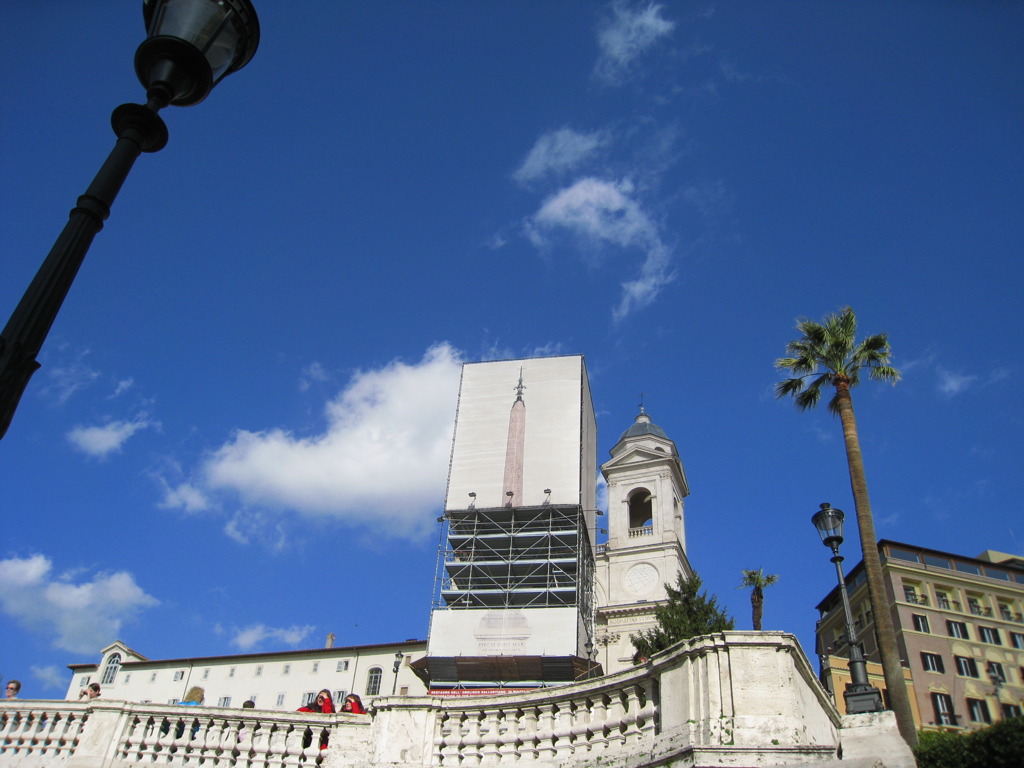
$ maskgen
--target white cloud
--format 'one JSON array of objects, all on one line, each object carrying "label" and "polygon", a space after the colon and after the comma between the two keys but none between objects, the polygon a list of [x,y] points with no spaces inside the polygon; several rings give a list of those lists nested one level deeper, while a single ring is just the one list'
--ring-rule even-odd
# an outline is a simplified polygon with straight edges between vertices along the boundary
[{"label": "white cloud", "polygon": [[947,398],[951,398],[964,392],[973,386],[979,379],[977,375],[962,374],[950,371],[940,366],[936,366],[937,380],[937,386],[940,394]]},{"label": "white cloud", "polygon": [[47,384],[41,391],[44,395],[53,397],[59,405],[64,405],[78,390],[90,385],[99,378],[100,373],[84,364],[84,359],[90,352],[85,349],[76,360],[67,365],[44,368],[48,378]]},{"label": "white cloud", "polygon": [[184,482],[172,487],[164,479],[159,479],[165,489],[164,498],[158,505],[162,508],[177,508],[189,513],[205,511],[211,508],[212,504],[202,489],[191,483]]},{"label": "white cloud", "polygon": [[513,178],[520,183],[524,183],[540,179],[550,174],[556,174],[572,170],[577,167],[597,150],[608,143],[608,136],[602,132],[581,133],[569,128],[563,128],[543,134],[533,146],[520,166],[513,174]]},{"label": "white cloud", "polygon": [[11,558],[0,561],[0,609],[18,624],[39,632],[53,635],[52,646],[76,653],[94,653],[117,638],[124,623],[134,618],[141,611],[160,603],[139,587],[130,572],[98,573],[89,581],[74,583],[72,574],[52,576],[52,561],[41,554],[26,558]]},{"label": "white cloud", "polygon": [[248,510],[229,524],[228,535],[243,543],[253,539],[248,522],[266,530],[266,519],[254,510],[285,510],[336,517],[393,536],[417,537],[434,527],[433,511],[442,503],[450,451],[461,365],[459,354],[446,343],[430,348],[416,365],[394,360],[380,369],[357,372],[342,392],[325,406],[327,425],[322,433],[302,438],[278,427],[261,431],[238,430],[230,440],[209,454],[200,473],[203,478],[200,489],[206,498],[216,492],[236,494]]},{"label": "white cloud", "polygon": [[638,58],[674,29],[675,24],[661,17],[663,6],[652,3],[640,4],[631,4],[622,0],[612,3],[612,16],[604,21],[598,33],[600,53],[593,72],[594,77],[605,84],[614,85],[621,83],[633,69]]},{"label": "white cloud", "polygon": [[66,668],[62,668],[55,665],[51,665],[43,667],[34,666],[30,666],[30,671],[34,679],[38,681],[44,690],[59,690],[64,691],[69,687],[70,681],[70,676]]},{"label": "white cloud", "polygon": [[67,439],[79,450],[93,457],[104,458],[114,452],[120,452],[125,442],[137,432],[148,427],[159,427],[159,423],[150,420],[147,414],[141,412],[133,421],[113,421],[101,426],[76,426],[67,435]]},{"label": "white cloud", "polygon": [[670,270],[670,252],[659,236],[658,228],[633,197],[633,184],[627,180],[617,182],[588,177],[577,181],[546,200],[538,211],[527,223],[527,235],[536,246],[545,247],[553,233],[564,230],[591,246],[607,243],[623,248],[637,248],[647,253],[639,277],[622,285],[623,293],[620,303],[613,311],[613,318],[618,322],[632,311],[648,305],[655,300],[662,287],[674,278]]},{"label": "white cloud", "polygon": [[107,399],[114,399],[130,389],[134,386],[134,378],[127,378],[117,382],[114,393]]},{"label": "white cloud", "polygon": [[300,391],[308,391],[311,386],[315,383],[323,383],[329,381],[330,377],[325,368],[318,362],[315,361],[303,369],[299,384]]},{"label": "white cloud", "polygon": [[309,634],[315,630],[315,626],[309,625],[301,627],[295,625],[285,628],[279,628],[269,627],[263,624],[256,624],[242,629],[236,629],[230,643],[243,652],[251,650],[265,641],[270,640],[294,647],[303,641]]}]

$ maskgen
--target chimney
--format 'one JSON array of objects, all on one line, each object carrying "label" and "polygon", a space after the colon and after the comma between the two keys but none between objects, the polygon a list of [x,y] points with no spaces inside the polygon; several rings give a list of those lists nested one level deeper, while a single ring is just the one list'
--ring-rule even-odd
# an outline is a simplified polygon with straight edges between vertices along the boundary
[{"label": "chimney", "polygon": [[335,637],[334,633],[328,633],[326,640],[325,648],[334,648]]}]

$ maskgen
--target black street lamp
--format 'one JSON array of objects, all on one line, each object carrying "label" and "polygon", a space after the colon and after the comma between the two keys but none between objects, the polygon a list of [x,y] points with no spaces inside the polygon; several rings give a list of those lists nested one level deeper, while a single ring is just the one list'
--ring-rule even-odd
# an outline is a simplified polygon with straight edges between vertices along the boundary
[{"label": "black street lamp", "polygon": [[158,111],[168,105],[187,106],[200,102],[227,75],[245,66],[255,53],[259,40],[259,22],[250,0],[143,0],[143,14],[148,36],[136,50],[135,67],[139,80],[146,89],[147,104],[123,104],[115,109],[110,120],[118,142],[71,213],[65,227],[0,335],[0,439],[6,433],[29,379],[40,366],[36,358],[96,233],[102,228],[116,196],[139,154],[159,151],[167,144],[168,130]]},{"label": "black street lamp", "polygon": [[845,560],[839,553],[839,546],[843,542],[842,529],[845,514],[840,510],[832,508],[828,502],[820,504],[820,510],[812,516],[812,521],[824,544],[831,549],[833,556],[831,560],[836,567],[841,598],[844,610],[847,641],[849,649],[849,665],[851,681],[844,692],[847,714],[853,714],[882,711],[884,707],[880,691],[869,683],[863,651],[855,639],[853,618],[841,563]]},{"label": "black street lamp", "polygon": [[404,654],[401,652],[395,652],[395,659],[393,666],[394,675],[392,696],[394,695],[397,688],[397,683],[398,673],[404,658]]}]

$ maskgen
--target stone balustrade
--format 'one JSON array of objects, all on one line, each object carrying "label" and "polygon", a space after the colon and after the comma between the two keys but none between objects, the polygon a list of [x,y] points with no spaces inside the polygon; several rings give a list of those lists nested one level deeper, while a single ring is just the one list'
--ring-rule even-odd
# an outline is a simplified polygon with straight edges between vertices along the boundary
[{"label": "stone balustrade", "polygon": [[792,635],[774,632],[727,632],[683,642],[642,665],[611,675],[560,687],[485,697],[382,697],[372,701],[371,715],[321,714],[131,703],[98,699],[91,702],[41,701],[0,701],[0,768],[126,768],[141,763],[181,766],[372,768],[405,766],[470,767],[521,763],[533,766],[610,766],[632,768],[670,763],[685,766],[801,765],[837,761],[842,721]]}]

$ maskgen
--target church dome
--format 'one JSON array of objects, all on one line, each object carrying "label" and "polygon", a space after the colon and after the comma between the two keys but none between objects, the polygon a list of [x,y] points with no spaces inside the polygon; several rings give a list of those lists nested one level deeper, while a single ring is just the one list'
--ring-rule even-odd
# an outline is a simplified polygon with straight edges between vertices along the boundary
[{"label": "church dome", "polygon": [[651,422],[650,418],[642,408],[640,413],[636,418],[634,422],[621,436],[619,440],[647,435],[651,435],[662,438],[667,440],[668,438],[663,429]]}]

